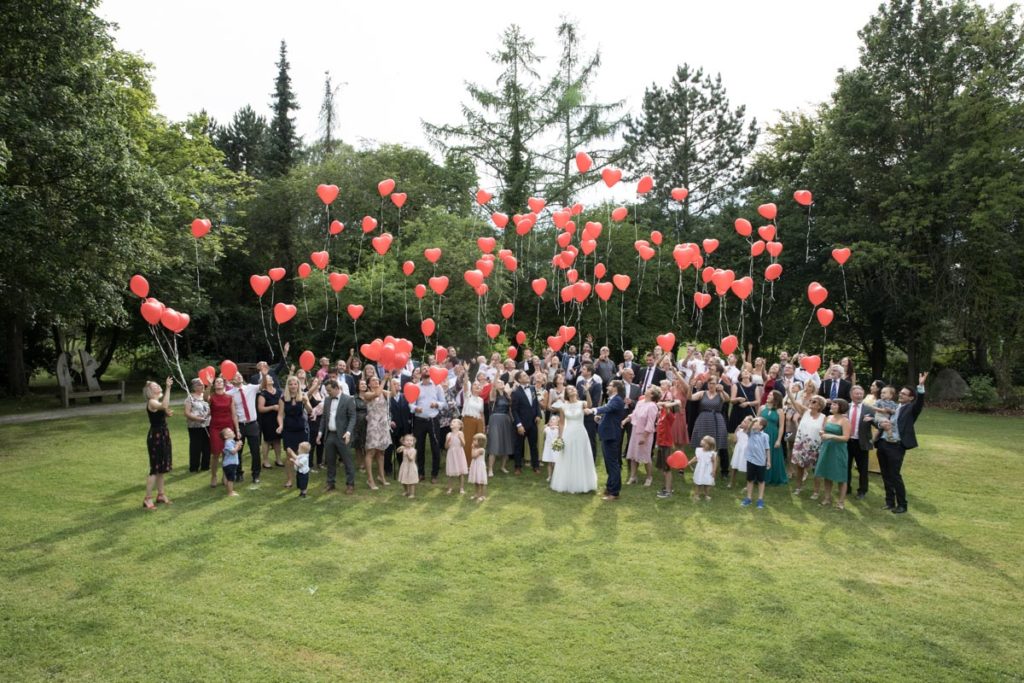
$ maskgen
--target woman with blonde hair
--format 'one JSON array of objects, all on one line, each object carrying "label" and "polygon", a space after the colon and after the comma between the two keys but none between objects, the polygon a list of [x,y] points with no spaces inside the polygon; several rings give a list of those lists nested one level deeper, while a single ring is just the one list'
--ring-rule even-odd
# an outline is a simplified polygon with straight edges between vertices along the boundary
[{"label": "woman with blonde hair", "polygon": [[166,380],[166,388],[162,390],[156,382],[146,382],[143,392],[147,402],[147,410],[150,426],[147,438],[147,447],[149,458],[149,473],[146,486],[146,495],[143,502],[143,507],[148,510],[157,509],[151,497],[155,485],[157,492],[156,501],[168,505],[172,502],[167,498],[164,486],[164,475],[172,470],[172,448],[170,436],[165,419],[173,414],[169,406],[170,392],[173,382],[169,376]]},{"label": "woman with blonde hair", "polygon": [[[287,378],[282,397],[278,404],[277,426],[276,433],[281,435],[287,457],[285,466],[286,472],[286,479],[285,488],[292,488],[294,480],[294,458],[298,453],[300,444],[309,441],[308,420],[308,415],[314,411],[306,393],[302,391],[299,379],[296,375],[292,375]],[[319,380],[314,380],[313,391],[317,388]]]}]

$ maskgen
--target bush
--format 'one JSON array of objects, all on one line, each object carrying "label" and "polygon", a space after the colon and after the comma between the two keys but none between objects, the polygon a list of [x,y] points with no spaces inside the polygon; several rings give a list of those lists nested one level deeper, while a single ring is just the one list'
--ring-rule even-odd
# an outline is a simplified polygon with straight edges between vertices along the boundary
[{"label": "bush", "polygon": [[997,392],[990,377],[986,375],[978,375],[971,378],[968,382],[968,390],[963,402],[965,406],[971,409],[981,411],[990,411],[996,409],[999,405],[999,397]]}]

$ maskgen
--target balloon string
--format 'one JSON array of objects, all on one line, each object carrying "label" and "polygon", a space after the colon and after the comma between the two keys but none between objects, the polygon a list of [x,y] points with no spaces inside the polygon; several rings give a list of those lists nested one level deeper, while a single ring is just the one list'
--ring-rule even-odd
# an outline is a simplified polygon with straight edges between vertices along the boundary
[{"label": "balloon string", "polygon": [[534,339],[536,340],[539,334],[539,317],[542,297],[538,296],[537,299],[536,313],[535,322],[535,326]]},{"label": "balloon string", "polygon": [[198,306],[200,299],[201,292],[200,277],[199,261],[198,240],[194,239],[193,241],[195,249],[196,269],[197,286],[196,301],[196,305]]},{"label": "balloon string", "polygon": [[807,230],[805,246],[805,263],[809,262],[809,245],[812,222],[811,214],[813,203],[810,205],[808,205],[807,218]]},{"label": "balloon string", "polygon": [[762,281],[761,285],[759,313],[758,314],[758,326],[759,330],[758,339],[758,346],[760,347],[764,329],[763,319],[764,303],[764,296],[765,282]]},{"label": "balloon string", "polygon": [[[174,373],[174,367],[171,362],[166,351],[164,350],[163,345],[158,335],[157,329],[157,325],[150,325],[150,330],[153,336],[157,346],[172,376]],[[182,383],[182,389],[187,391],[187,390]]]},{"label": "balloon string", "polygon": [[334,351],[337,340],[339,335],[340,325],[340,303],[339,296],[337,292],[335,292],[336,306],[336,324],[332,342],[332,351]]},{"label": "balloon string", "polygon": [[[325,299],[325,317],[322,331],[325,333],[328,327],[329,315],[328,275],[325,270],[321,272],[323,279],[323,287]],[[333,344],[332,349],[333,351]]]},{"label": "balloon string", "polygon": [[403,286],[403,300],[404,310],[405,324],[408,328],[409,323],[408,318],[408,302],[407,298],[408,292],[408,288]]},{"label": "balloon string", "polygon": [[357,320],[353,317],[353,327],[354,343],[354,347],[358,348],[359,344],[358,343],[357,324]]},{"label": "balloon string", "polygon": [[840,267],[841,270],[844,288],[844,313],[847,321],[851,320],[850,319],[849,312],[849,303],[848,298],[847,283],[845,275],[845,270],[844,265],[841,264]]},{"label": "balloon string", "polygon": [[624,312],[625,292],[624,290],[620,292],[620,348],[624,348],[624,338],[623,334],[624,324]]},{"label": "balloon string", "polygon": [[261,323],[264,333],[266,342],[271,355],[273,355],[273,349],[268,336],[265,319],[262,306],[262,294],[259,298],[259,307],[261,315]]},{"label": "balloon string", "polygon": [[304,280],[301,280],[300,283],[302,290],[303,295],[304,307],[307,323],[310,329],[313,329],[313,327],[309,314],[307,294]]},{"label": "balloon string", "polygon": [[802,351],[804,338],[811,322],[813,320],[816,306],[812,306],[812,310],[807,323],[802,334],[800,342],[797,351],[800,352]]}]

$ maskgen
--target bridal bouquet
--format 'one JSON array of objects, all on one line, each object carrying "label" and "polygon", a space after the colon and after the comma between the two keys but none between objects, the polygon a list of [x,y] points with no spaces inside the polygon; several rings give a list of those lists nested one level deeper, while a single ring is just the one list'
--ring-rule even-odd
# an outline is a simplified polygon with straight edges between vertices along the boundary
[{"label": "bridal bouquet", "polygon": [[564,448],[564,443],[563,438],[559,437],[554,440],[552,445],[552,449],[556,452],[561,452]]}]

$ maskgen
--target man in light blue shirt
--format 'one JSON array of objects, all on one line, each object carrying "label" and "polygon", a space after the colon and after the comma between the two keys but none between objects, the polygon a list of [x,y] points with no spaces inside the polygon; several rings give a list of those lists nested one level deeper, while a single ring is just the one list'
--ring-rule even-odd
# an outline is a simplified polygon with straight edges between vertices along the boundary
[{"label": "man in light blue shirt", "polygon": [[444,391],[432,382],[426,370],[420,384],[420,392],[418,398],[411,406],[413,415],[413,433],[416,439],[417,463],[421,476],[424,480],[426,454],[425,450],[427,438],[429,436],[432,453],[431,466],[431,482],[435,483],[438,475],[441,457],[440,428],[438,417],[441,408],[446,401]]}]

